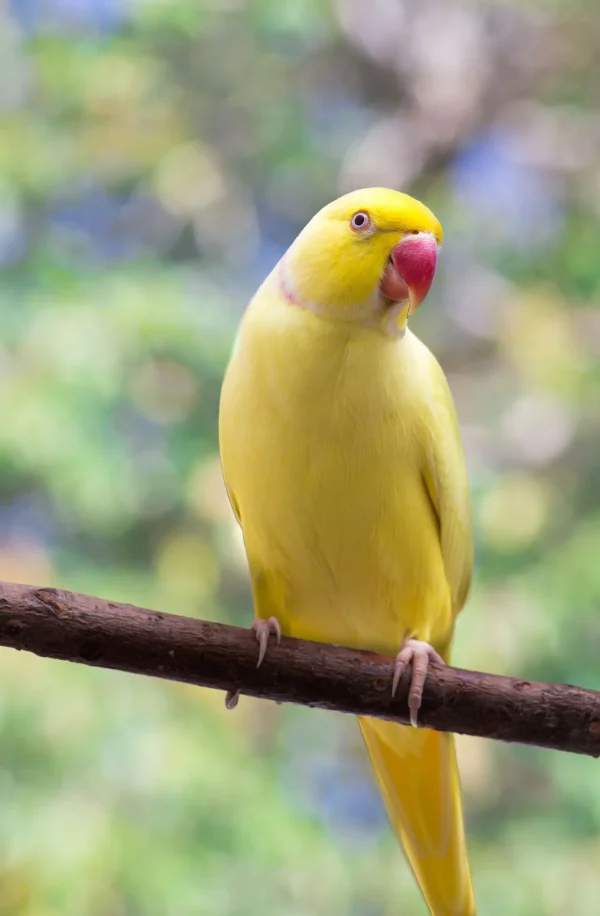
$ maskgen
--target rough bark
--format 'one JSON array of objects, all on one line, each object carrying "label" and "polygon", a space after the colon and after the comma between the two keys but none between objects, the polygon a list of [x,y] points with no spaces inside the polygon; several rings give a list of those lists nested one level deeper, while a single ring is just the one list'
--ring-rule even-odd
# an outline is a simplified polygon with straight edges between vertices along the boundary
[{"label": "rough bark", "polygon": [[[256,668],[258,648],[255,636],[248,630],[149,610],[52,588],[0,583],[0,645],[57,659],[179,681],[222,690],[240,690],[242,694],[407,723],[408,672],[402,678],[395,698],[391,697],[392,660],[376,654],[284,637],[278,646],[272,638],[262,667]],[[600,693],[571,686],[546,684],[448,667],[431,667],[425,686],[419,722],[432,728],[600,757]]]}]

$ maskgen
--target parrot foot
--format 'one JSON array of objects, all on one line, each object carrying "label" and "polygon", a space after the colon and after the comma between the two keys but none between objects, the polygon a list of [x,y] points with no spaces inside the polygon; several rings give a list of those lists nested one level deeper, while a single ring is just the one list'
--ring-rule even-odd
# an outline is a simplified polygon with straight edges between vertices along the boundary
[{"label": "parrot foot", "polygon": [[[259,644],[259,652],[257,664],[257,669],[261,665],[266,653],[270,635],[275,635],[279,645],[282,633],[280,624],[276,617],[272,616],[268,620],[256,619],[252,622],[251,629],[256,633],[256,638]],[[227,691],[225,698],[225,705],[227,709],[232,710],[237,706],[239,698],[240,690],[235,691]]]},{"label": "parrot foot", "polygon": [[410,715],[410,722],[413,727],[418,727],[418,713],[421,705],[423,688],[427,674],[430,660],[445,666],[444,659],[427,643],[414,639],[406,639],[401,650],[398,654],[395,661],[392,688],[392,696],[395,696],[399,681],[407,665],[412,665],[412,677],[408,700]]},{"label": "parrot foot", "polygon": [[250,627],[256,634],[257,641],[259,642],[259,655],[257,663],[257,668],[260,666],[265,656],[270,635],[275,635],[277,640],[278,645],[281,640],[281,627],[276,617],[272,616],[267,620],[255,619]]}]

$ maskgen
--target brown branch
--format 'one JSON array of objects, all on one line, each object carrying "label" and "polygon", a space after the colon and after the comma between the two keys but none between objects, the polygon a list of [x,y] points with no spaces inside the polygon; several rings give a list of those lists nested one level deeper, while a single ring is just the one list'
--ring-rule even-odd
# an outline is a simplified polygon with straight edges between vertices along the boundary
[{"label": "brown branch", "polygon": [[[376,654],[283,637],[280,647],[272,639],[263,665],[257,670],[257,642],[249,630],[152,611],[60,590],[5,583],[0,583],[0,645],[57,659],[179,681],[224,690],[235,689],[252,696],[407,722],[408,673],[402,679],[395,699],[391,699],[392,661]],[[596,756],[600,756],[600,693],[570,686],[545,684],[448,667],[431,669],[425,685],[420,721],[432,728]]]}]

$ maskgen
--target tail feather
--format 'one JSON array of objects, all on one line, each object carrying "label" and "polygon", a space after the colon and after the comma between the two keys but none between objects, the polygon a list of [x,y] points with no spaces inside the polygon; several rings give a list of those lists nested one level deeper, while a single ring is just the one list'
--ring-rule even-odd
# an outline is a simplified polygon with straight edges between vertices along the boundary
[{"label": "tail feather", "polygon": [[462,816],[461,791],[455,751],[454,736],[425,729],[418,729],[366,718],[358,718],[380,789],[393,827],[399,838],[433,916],[476,916],[468,863]]}]

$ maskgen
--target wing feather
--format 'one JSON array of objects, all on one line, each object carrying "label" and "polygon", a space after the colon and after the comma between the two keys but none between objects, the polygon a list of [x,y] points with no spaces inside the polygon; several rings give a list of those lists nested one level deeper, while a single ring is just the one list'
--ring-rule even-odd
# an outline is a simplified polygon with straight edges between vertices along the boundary
[{"label": "wing feather", "polygon": [[453,615],[457,615],[465,604],[471,584],[474,563],[472,515],[466,464],[462,440],[452,396],[445,376],[437,360],[430,354],[430,375],[432,387],[431,413],[425,465],[423,475],[426,487],[439,521],[442,552],[446,574],[451,594]]}]

